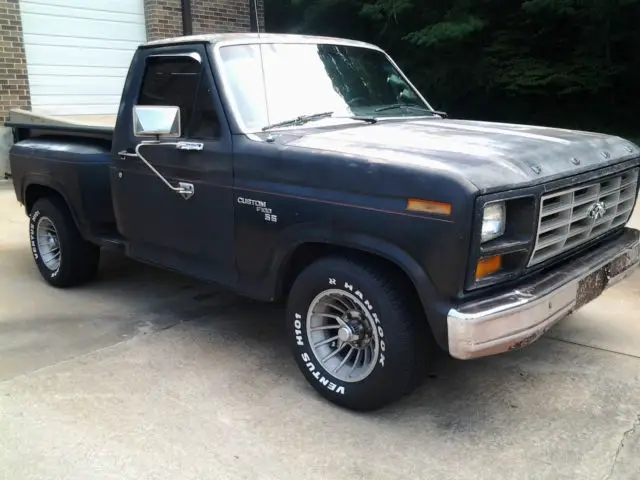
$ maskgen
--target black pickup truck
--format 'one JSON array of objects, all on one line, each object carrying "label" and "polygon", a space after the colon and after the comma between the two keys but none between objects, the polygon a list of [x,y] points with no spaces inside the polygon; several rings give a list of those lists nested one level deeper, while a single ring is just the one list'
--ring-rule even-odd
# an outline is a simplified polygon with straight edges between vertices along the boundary
[{"label": "black pickup truck", "polygon": [[67,287],[88,281],[97,270],[101,248],[122,248],[128,257],[219,284],[254,299],[269,301],[287,298],[286,332],[296,363],[310,384],[328,400],[357,411],[378,408],[400,398],[414,387],[437,346],[460,360],[502,353],[531,344],[563,317],[598,296],[607,287],[627,276],[639,262],[639,232],[626,227],[638,196],[640,148],[616,136],[532,126],[457,120],[433,109],[386,53],[371,44],[333,38],[270,34],[223,34],[175,38],[141,45],[132,58],[114,128],[12,121],[15,142],[9,154],[15,192],[30,219],[29,234],[34,260],[44,279],[55,287]]}]

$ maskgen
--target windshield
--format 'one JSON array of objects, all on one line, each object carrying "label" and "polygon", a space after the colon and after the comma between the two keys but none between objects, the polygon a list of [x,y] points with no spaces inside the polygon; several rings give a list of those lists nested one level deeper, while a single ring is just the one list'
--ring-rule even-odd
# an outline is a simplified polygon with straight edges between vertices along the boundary
[{"label": "windshield", "polygon": [[[220,47],[223,74],[237,112],[248,131],[254,132],[270,125],[291,120],[301,116],[316,115],[322,112],[332,112],[332,118],[360,116],[388,117],[430,115],[429,108],[403,79],[400,73],[382,52],[367,48],[327,44],[283,44],[255,44],[226,46]],[[260,61],[260,47],[262,46],[263,66]]]}]

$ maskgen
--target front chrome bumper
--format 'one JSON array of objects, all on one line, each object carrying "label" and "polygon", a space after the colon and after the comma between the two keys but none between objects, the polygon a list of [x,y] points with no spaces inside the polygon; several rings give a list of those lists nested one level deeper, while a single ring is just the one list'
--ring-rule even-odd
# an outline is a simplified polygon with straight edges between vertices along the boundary
[{"label": "front chrome bumper", "polygon": [[505,293],[461,305],[451,309],[448,314],[448,335],[449,351],[452,356],[459,359],[469,359],[498,354],[526,346],[537,340],[559,320],[599,296],[602,291],[629,276],[640,263],[640,232],[626,227],[623,234],[561,267]]}]

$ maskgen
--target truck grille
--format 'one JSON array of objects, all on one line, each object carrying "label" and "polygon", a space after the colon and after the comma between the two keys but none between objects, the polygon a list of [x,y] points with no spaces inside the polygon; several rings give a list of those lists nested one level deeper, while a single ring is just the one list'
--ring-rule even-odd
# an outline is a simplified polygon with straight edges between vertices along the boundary
[{"label": "truck grille", "polygon": [[581,245],[595,238],[624,225],[630,218],[634,204],[639,173],[637,168],[632,170],[573,188],[548,194],[542,196],[536,243],[528,266],[533,266]]}]

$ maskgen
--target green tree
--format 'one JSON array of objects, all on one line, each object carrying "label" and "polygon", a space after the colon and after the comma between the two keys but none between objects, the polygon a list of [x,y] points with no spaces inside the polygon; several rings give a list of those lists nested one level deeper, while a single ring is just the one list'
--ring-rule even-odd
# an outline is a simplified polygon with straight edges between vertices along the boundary
[{"label": "green tree", "polygon": [[450,111],[454,116],[555,125],[639,135],[636,119],[640,104],[640,0],[284,0],[266,0],[267,27],[271,30],[328,35],[359,39],[379,44],[389,52],[435,106]]}]

